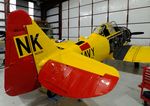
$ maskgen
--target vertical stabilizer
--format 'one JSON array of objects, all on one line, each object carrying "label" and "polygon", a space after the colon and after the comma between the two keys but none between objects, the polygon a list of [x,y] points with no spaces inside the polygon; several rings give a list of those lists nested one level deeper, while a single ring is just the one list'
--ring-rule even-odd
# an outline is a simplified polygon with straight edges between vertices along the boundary
[{"label": "vertical stabilizer", "polygon": [[[32,53],[31,53],[27,38],[26,39],[27,31],[25,26],[28,25],[32,24],[32,21],[28,14],[22,10],[16,10],[18,11],[11,12],[8,16],[7,22],[6,25],[7,25],[6,30],[6,45],[5,64],[5,90],[7,94],[13,96],[28,92],[33,90],[39,87],[38,76],[34,60]],[[23,53],[27,55],[22,56]],[[19,57],[18,53],[19,51],[20,55]],[[26,43],[24,43],[25,41]]]}]

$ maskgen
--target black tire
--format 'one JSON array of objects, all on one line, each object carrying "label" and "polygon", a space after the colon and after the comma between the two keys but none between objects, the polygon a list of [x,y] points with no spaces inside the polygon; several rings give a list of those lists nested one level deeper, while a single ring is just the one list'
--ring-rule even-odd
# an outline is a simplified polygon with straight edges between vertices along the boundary
[{"label": "black tire", "polygon": [[144,101],[144,106],[148,106],[146,101]]},{"label": "black tire", "polygon": [[80,99],[78,99],[78,102],[82,102],[82,100]]},{"label": "black tire", "polygon": [[48,90],[47,92],[47,96],[50,98],[52,98],[56,96],[56,94]]}]

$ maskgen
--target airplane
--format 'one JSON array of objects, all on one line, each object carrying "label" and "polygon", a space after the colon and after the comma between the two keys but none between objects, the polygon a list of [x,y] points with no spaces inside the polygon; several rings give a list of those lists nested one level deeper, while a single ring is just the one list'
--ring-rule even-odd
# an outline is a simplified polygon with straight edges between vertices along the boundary
[{"label": "airplane", "polygon": [[17,10],[9,13],[6,24],[6,41],[5,64],[5,91],[9,96],[14,96],[26,93],[34,90],[40,87],[45,87],[48,91],[53,92],[59,95],[72,98],[87,98],[105,95],[114,89],[119,79],[119,74],[118,70],[113,67],[103,63],[103,60],[108,59],[119,60],[133,62],[137,62],[150,63],[150,46],[132,46],[127,44],[130,42],[131,36],[133,34],[141,34],[141,32],[131,33],[130,30],[125,27],[119,27],[113,22],[106,23],[101,25],[94,30],[93,33],[87,37],[89,38],[81,37],[78,42],[68,41],[55,41],[54,39],[50,39],[40,28],[29,16],[25,11],[21,10]]}]

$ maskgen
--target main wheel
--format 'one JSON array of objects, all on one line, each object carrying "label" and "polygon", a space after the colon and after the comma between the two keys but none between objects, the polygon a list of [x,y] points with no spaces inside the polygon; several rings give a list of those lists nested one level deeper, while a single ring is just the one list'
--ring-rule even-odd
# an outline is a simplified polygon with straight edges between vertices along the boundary
[{"label": "main wheel", "polygon": [[47,92],[47,96],[50,98],[52,98],[56,96],[56,94],[48,90]]}]

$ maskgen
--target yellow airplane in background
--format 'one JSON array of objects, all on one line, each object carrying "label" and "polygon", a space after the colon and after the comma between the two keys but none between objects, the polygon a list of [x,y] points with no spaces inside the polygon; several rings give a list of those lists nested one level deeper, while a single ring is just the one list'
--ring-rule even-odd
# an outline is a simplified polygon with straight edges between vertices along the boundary
[{"label": "yellow airplane in background", "polygon": [[[34,21],[30,18],[28,14],[22,10],[19,10],[12,12],[8,15],[7,24],[6,40],[5,69],[5,90],[7,94],[13,96],[25,93],[33,90],[43,86],[50,91],[55,93],[59,95],[74,98],[87,98],[91,97],[100,96],[108,93],[114,88],[117,83],[119,79],[119,73],[116,69],[111,66],[102,63],[102,61],[108,58],[115,59],[132,62],[139,62],[150,63],[150,46],[135,46],[127,45],[131,38],[132,32],[131,34],[130,30],[124,27],[119,27],[113,22],[107,23],[100,26],[96,28],[92,34],[88,36],[88,38],[81,37],[79,41],[75,43],[71,41],[57,42],[56,43],[53,39],[49,39],[45,34]],[[133,33],[136,34],[141,34],[139,33]]]}]

